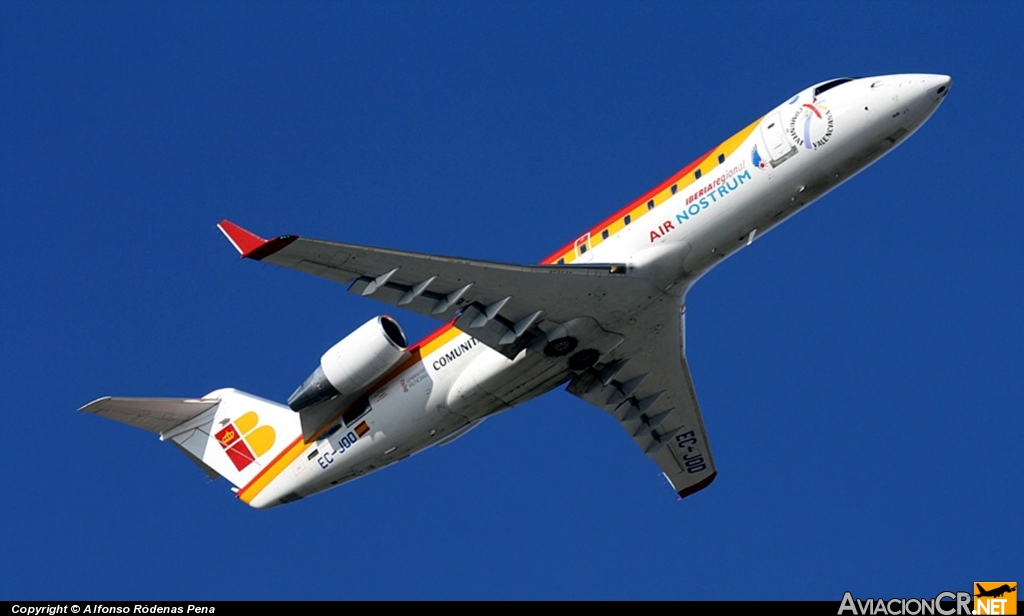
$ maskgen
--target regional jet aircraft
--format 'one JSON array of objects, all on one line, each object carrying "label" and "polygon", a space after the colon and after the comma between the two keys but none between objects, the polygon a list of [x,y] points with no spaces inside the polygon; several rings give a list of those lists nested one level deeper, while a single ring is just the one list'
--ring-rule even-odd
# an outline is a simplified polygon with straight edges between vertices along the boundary
[{"label": "regional jet aircraft", "polygon": [[685,355],[683,315],[687,290],[717,264],[889,152],[927,121],[949,91],[951,79],[942,75],[906,74],[856,79],[833,79],[799,92],[639,198],[564,245],[538,265],[518,265],[422,254],[284,235],[266,240],[226,220],[218,226],[243,257],[297,270],[348,286],[352,293],[437,319],[442,327],[411,346],[396,320],[386,315],[372,319],[324,353],[315,369],[283,406],[234,389],[220,389],[197,399],[100,398],[81,410],[149,430],[172,442],[212,477],[226,477],[242,501],[259,509],[288,503],[373,472],[431,446],[454,441],[489,417],[559,387],[614,416],[682,498],[704,489],[716,478],[715,466]]}]

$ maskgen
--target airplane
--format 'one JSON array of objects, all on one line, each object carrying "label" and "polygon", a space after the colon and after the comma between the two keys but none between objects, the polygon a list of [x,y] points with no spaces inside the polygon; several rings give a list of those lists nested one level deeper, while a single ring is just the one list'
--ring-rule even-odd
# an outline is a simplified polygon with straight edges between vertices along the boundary
[{"label": "airplane", "polygon": [[282,405],[235,389],[219,389],[196,399],[103,397],[79,409],[159,434],[161,440],[170,441],[212,478],[226,477],[241,501],[259,510],[289,503],[376,471],[431,446],[450,444],[492,416],[559,387],[614,416],[644,454],[654,461],[681,499],[708,487],[717,474],[685,353],[685,299],[690,287],[715,266],[889,152],[918,129],[950,92],[951,79],[944,75],[902,74],[873,77],[832,79],[800,91],[646,193],[555,251],[538,265],[520,265],[415,253],[283,235],[266,240],[225,219],[217,226],[243,258],[293,269],[347,285],[350,292],[437,319],[442,327],[411,346],[399,324],[390,315],[373,318],[326,351],[313,372]]},{"label": "airplane", "polygon": [[1011,587],[1008,583],[989,590],[985,590],[980,583],[976,583],[977,590],[976,597],[1000,597],[1004,594],[1015,591],[1018,588],[1015,586]]}]

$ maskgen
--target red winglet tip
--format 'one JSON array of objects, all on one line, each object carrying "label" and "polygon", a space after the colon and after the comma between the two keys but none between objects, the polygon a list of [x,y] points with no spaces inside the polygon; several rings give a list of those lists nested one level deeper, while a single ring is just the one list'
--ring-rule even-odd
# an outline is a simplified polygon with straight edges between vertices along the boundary
[{"label": "red winglet tip", "polygon": [[680,500],[681,499],[685,498],[709,486],[717,476],[717,470],[713,474],[696,484],[678,492]]},{"label": "red winglet tip", "polygon": [[297,236],[283,236],[269,240],[264,239],[225,219],[220,222],[217,226],[238,251],[242,258],[248,258],[256,260],[260,260],[279,251],[297,239]]},{"label": "red winglet tip", "polygon": [[235,224],[225,219],[220,222],[217,226],[225,236],[239,252],[242,258],[247,257],[267,243],[267,241]]}]

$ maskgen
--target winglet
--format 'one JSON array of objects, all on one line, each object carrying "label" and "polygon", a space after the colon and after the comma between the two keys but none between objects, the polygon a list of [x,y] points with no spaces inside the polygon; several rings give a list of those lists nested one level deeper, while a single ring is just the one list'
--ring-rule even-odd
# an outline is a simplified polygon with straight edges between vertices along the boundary
[{"label": "winglet", "polygon": [[240,254],[242,258],[248,258],[256,260],[260,260],[277,252],[298,239],[297,236],[288,235],[266,240],[225,219],[220,222],[217,226]]},{"label": "winglet", "polygon": [[697,483],[678,492],[680,499],[685,498],[705,488],[711,484],[717,476],[717,471],[706,478]]}]

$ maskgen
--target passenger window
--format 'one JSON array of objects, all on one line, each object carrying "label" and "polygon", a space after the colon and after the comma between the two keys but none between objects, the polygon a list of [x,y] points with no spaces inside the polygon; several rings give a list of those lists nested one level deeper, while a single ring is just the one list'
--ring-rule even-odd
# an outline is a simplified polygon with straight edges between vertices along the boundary
[{"label": "passenger window", "polygon": [[602,239],[607,239],[609,236],[609,231],[610,230],[606,229],[602,231]]},{"label": "passenger window", "polygon": [[647,202],[647,209],[649,210],[653,210],[655,206],[654,200],[652,199]]},{"label": "passenger window", "polygon": [[694,174],[695,179],[700,179],[702,172],[700,169],[697,169]]},{"label": "passenger window", "polygon": [[671,187],[671,192],[673,195],[677,193],[678,188],[677,184],[673,184]]},{"label": "passenger window", "polygon": [[629,225],[631,222],[631,215],[626,215],[623,220],[625,225]]},{"label": "passenger window", "polygon": [[720,164],[724,163],[726,157],[725,157],[724,153],[718,155],[718,163]]}]

